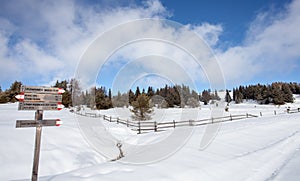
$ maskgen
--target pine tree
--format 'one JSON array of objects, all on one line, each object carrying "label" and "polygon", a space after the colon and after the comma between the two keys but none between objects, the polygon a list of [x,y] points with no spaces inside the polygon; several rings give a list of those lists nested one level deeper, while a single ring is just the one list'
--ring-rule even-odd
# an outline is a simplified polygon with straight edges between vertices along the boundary
[{"label": "pine tree", "polygon": [[242,102],[243,100],[243,96],[239,89],[234,89],[234,100],[236,104],[238,104]]},{"label": "pine tree", "polygon": [[271,89],[269,85],[268,86],[264,86],[262,91],[262,95],[263,99],[261,102],[263,104],[267,104],[271,103]]},{"label": "pine tree", "polygon": [[209,92],[210,91],[205,90],[204,89],[200,98],[200,101],[204,102],[204,106],[205,104],[206,106],[211,99],[211,96]]},{"label": "pine tree", "polygon": [[0,98],[0,103],[14,102],[19,101],[14,97],[20,93],[20,89],[22,84],[21,82],[15,81],[10,87],[10,88],[3,92],[2,91],[1,89]]},{"label": "pine tree", "polygon": [[238,90],[238,89],[233,88],[233,102],[234,100],[236,104],[238,102],[236,101],[237,99],[236,93]]},{"label": "pine tree", "polygon": [[151,114],[153,111],[153,110],[150,104],[150,98],[145,94],[140,94],[135,101],[132,102],[132,105],[133,109],[131,109],[131,111],[133,114],[132,118],[133,117],[136,120],[141,120],[139,121],[147,120],[151,118]]},{"label": "pine tree", "polygon": [[276,84],[273,83],[271,87],[271,92],[272,102],[276,105],[282,105],[284,104],[284,100],[283,93],[281,90],[280,85]]},{"label": "pine tree", "polygon": [[135,94],[131,91],[133,90],[129,90],[128,95],[129,104],[131,105],[134,100],[135,102]]},{"label": "pine tree", "polygon": [[299,84],[295,86],[295,94],[300,94],[300,84]]},{"label": "pine tree", "polygon": [[69,107],[72,106],[72,94],[68,89],[68,81],[66,80],[60,82],[57,80],[55,85],[53,86],[56,87],[61,88],[65,90],[65,91],[62,95],[62,103],[65,107]]},{"label": "pine tree", "polygon": [[293,103],[294,100],[292,92],[290,89],[290,88],[287,84],[283,84],[282,86],[282,90],[284,94],[284,102],[289,103]]},{"label": "pine tree", "polygon": [[137,86],[135,93],[135,101],[140,94],[141,94],[139,86]]},{"label": "pine tree", "polygon": [[150,86],[149,85],[147,92],[147,96],[151,98],[153,95],[154,97],[154,92],[152,87]]},{"label": "pine tree", "polygon": [[9,102],[10,100],[9,99],[9,95],[7,91],[5,91],[3,92],[0,86],[1,93],[0,91],[0,104]]},{"label": "pine tree", "polygon": [[172,94],[170,90],[167,89],[165,99],[169,107],[174,107],[175,103],[175,98]]},{"label": "pine tree", "polygon": [[109,89],[107,101],[108,107],[111,108],[113,107],[112,102],[112,94],[111,89]]},{"label": "pine tree", "polygon": [[218,100],[218,101],[222,99],[218,96],[217,90],[215,90],[214,94],[212,99],[214,100]]},{"label": "pine tree", "polygon": [[22,84],[21,82],[15,81],[10,87],[7,91],[8,95],[8,99],[9,101],[7,102],[14,102],[19,101],[14,97],[20,93],[20,89]]},{"label": "pine tree", "polygon": [[229,93],[229,90],[226,90],[225,100],[228,104],[229,103],[233,100],[232,99]]}]

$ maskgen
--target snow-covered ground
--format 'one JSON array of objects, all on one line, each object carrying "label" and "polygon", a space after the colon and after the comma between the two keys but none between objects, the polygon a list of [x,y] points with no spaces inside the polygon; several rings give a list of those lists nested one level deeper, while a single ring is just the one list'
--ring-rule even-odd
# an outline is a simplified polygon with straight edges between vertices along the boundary
[{"label": "snow-covered ground", "polygon": [[[262,117],[241,120],[237,121],[222,123],[217,135],[206,149],[200,149],[200,142],[208,126],[202,126],[190,128],[176,128],[177,133],[173,135],[173,129],[164,132],[141,134],[139,135],[124,126],[104,121],[100,118],[93,118],[76,116],[67,109],[60,111],[45,111],[44,118],[60,118],[64,124],[59,127],[44,127],[42,133],[42,141],[39,172],[39,179],[55,181],[78,180],[160,180],[267,180],[300,180],[300,113],[286,114],[286,107],[296,108],[300,107],[300,100],[298,96],[295,103],[278,107],[271,105],[258,105],[250,102],[237,105],[230,105],[229,112],[224,114],[243,114],[248,113],[258,115],[262,112]],[[34,111],[17,111],[17,103],[0,105],[0,180],[30,180],[32,168],[35,128],[15,128],[16,119],[33,119]],[[200,118],[210,117],[211,107],[203,105],[201,109],[172,109],[156,110],[153,119],[160,121],[179,120],[183,118]],[[127,119],[130,114],[128,109],[123,108],[103,111],[99,113]],[[115,162],[109,161],[119,155],[119,151],[115,145],[119,140],[123,144],[124,158]],[[172,143],[182,143],[178,149],[170,150]],[[179,135],[188,136],[185,140]],[[166,155],[161,154],[169,151],[170,154]]]}]

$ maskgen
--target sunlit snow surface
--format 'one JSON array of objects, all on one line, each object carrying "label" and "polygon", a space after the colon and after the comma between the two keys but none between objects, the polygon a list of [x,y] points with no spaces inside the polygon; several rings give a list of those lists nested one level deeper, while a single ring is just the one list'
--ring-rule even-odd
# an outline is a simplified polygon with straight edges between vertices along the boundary
[{"label": "sunlit snow surface", "polygon": [[[58,180],[63,181],[72,180],[117,180],[203,180],[300,180],[300,113],[290,114],[285,113],[287,106],[294,108],[300,107],[299,97],[295,103],[278,107],[271,105],[258,105],[249,102],[237,105],[231,104],[228,114],[250,113],[258,115],[262,112],[262,117],[241,120],[222,124],[217,136],[209,146],[203,150],[199,149],[201,138],[207,126],[196,127],[191,137],[185,145],[173,155],[160,161],[149,164],[134,165],[129,163],[125,164],[120,161],[111,162],[109,158],[99,154],[99,150],[95,150],[91,142],[82,131],[82,127],[76,117],[66,109],[59,111],[45,111],[44,117],[49,119],[60,118],[64,124],[59,127],[44,127],[42,131],[42,141],[39,172],[39,180]],[[15,128],[15,121],[21,119],[33,119],[35,111],[17,111],[17,103],[0,105],[0,180],[30,180],[32,168],[35,128]],[[104,145],[113,145],[104,149],[111,153],[111,157],[118,157],[118,150],[113,148],[118,139],[133,144],[147,145],[153,142],[159,142],[170,134],[173,130],[157,133],[137,134],[126,127],[112,123],[104,122],[94,138]],[[176,109],[157,110],[153,118],[162,121],[178,119],[178,112],[183,111],[178,108]],[[127,118],[129,111],[125,109],[113,110],[99,111],[103,114]],[[205,118],[210,116],[208,107],[202,106],[201,110],[197,109],[184,110],[199,112],[198,118]],[[86,118],[89,124],[95,125],[102,121],[100,118]],[[107,133],[114,135],[116,140],[107,139]],[[133,155],[125,148],[125,157]],[[157,149],[150,152],[154,155],[161,150]]]}]

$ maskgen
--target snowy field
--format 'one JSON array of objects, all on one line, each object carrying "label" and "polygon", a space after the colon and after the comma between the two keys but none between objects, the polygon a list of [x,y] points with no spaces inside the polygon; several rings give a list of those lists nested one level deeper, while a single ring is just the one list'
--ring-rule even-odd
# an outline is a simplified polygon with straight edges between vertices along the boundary
[{"label": "snowy field", "polygon": [[[50,119],[59,118],[63,121],[63,125],[59,127],[44,127],[42,133],[42,141],[39,172],[39,180],[49,181],[84,180],[107,180],[111,181],[128,180],[161,180],[166,181],[181,180],[263,180],[300,180],[300,113],[286,114],[286,107],[296,108],[300,107],[300,98],[297,96],[296,103],[285,105],[279,107],[271,105],[259,105],[250,102],[237,105],[232,104],[226,114],[243,114],[248,113],[258,115],[262,112],[262,117],[241,120],[237,121],[222,123],[217,135],[210,145],[204,149],[200,149],[200,143],[207,126],[193,127],[188,140],[181,145],[181,149],[173,150],[173,154],[150,163],[142,162],[143,158],[155,158],[164,150],[168,150],[168,145],[161,144],[174,130],[156,133],[137,134],[124,126],[104,121],[100,119],[76,116],[67,109],[60,111],[45,111],[44,118]],[[15,128],[15,122],[19,119],[33,119],[35,111],[17,111],[18,103],[0,105],[0,139],[1,143],[0,152],[0,181],[15,180],[31,180],[35,128]],[[211,106],[202,106],[201,109],[172,109],[156,110],[153,119],[158,121],[179,120],[183,118],[193,118],[198,119],[210,117]],[[120,108],[98,112],[98,113],[124,118],[130,116],[128,109]],[[118,141],[122,142],[125,157],[118,161],[113,162],[109,160],[118,157],[119,151],[115,145]],[[171,137],[173,142],[182,141],[180,137]],[[175,130],[183,131],[190,130],[190,128],[176,128]],[[134,150],[131,145],[138,145],[142,149]]]}]

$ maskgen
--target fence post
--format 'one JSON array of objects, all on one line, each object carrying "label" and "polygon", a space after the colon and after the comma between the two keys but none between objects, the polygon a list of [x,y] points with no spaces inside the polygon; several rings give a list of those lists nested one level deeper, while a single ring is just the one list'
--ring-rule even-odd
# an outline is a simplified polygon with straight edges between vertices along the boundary
[{"label": "fence post", "polygon": [[103,119],[106,120],[106,115],[103,115]]},{"label": "fence post", "polygon": [[117,117],[117,124],[119,124],[119,117]]},{"label": "fence post", "polygon": [[249,115],[247,114],[249,113],[246,113],[246,117],[247,119]]},{"label": "fence post", "polygon": [[262,117],[262,112],[260,112],[260,116]]},{"label": "fence post", "polygon": [[111,115],[109,121],[112,122],[112,118]]},{"label": "fence post", "polygon": [[127,118],[127,124],[126,124],[128,128],[129,126],[129,120]]},{"label": "fence post", "polygon": [[211,119],[211,123],[213,124],[213,116]]},{"label": "fence post", "polygon": [[175,130],[176,124],[176,123],[174,119],[173,122],[173,126]]},{"label": "fence post", "polygon": [[157,123],[158,122],[154,121],[154,131],[157,132]]},{"label": "fence post", "polygon": [[234,120],[232,119],[232,115],[230,113],[230,121]]},{"label": "fence post", "polygon": [[274,115],[276,115],[276,110],[274,110]]},{"label": "fence post", "polygon": [[141,125],[139,120],[138,125],[138,134],[141,134]]}]

